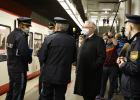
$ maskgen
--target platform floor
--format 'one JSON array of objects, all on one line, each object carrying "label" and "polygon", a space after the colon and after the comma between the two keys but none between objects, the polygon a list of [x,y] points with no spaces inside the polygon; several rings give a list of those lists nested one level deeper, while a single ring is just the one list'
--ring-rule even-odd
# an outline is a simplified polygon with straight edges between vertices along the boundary
[{"label": "platform floor", "polygon": [[[24,100],[38,100],[39,96],[38,91],[38,78],[40,77],[36,77],[36,78],[29,80],[28,79],[26,91],[25,95]],[[75,70],[74,69],[72,70],[71,79],[72,80],[71,84],[69,84],[66,94],[66,100],[82,100],[84,99],[80,96],[73,94],[75,81]],[[115,93],[112,100],[124,100],[123,97],[124,96],[119,95],[121,94],[115,95]],[[103,100],[107,100],[107,96],[109,87],[109,84],[107,84],[107,88],[105,96],[105,99]],[[5,100],[6,94],[7,93],[4,94],[0,96],[0,100]]]}]

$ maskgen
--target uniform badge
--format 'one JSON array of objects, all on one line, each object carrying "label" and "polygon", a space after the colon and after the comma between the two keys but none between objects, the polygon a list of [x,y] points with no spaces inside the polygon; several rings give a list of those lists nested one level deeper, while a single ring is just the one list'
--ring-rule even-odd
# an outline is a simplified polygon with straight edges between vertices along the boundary
[{"label": "uniform badge", "polygon": [[138,51],[131,51],[130,55],[130,59],[133,61],[135,61],[138,57]]}]

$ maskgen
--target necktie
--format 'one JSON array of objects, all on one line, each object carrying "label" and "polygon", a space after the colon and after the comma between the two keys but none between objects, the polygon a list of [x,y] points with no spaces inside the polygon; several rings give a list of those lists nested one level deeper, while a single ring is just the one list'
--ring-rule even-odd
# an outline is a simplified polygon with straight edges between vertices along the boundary
[{"label": "necktie", "polygon": [[86,39],[89,39],[89,37],[86,37]]}]

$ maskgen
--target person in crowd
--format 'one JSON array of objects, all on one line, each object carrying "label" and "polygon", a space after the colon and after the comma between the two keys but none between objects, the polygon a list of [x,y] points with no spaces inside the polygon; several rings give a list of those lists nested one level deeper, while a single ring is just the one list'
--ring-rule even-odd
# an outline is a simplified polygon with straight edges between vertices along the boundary
[{"label": "person in crowd", "polygon": [[125,43],[122,49],[119,54],[119,57],[125,57],[126,56],[126,52],[127,52],[130,45],[129,43]]},{"label": "person in crowd", "polygon": [[83,28],[82,32],[85,36],[86,34],[86,38],[83,42],[79,49],[77,65],[76,73],[77,72],[75,84],[74,90],[74,94],[75,94],[83,96],[84,100],[94,100],[96,96],[97,95],[99,94],[101,85],[102,73],[103,64],[105,60],[106,56],[106,53],[105,44],[102,38],[98,37],[95,32],[95,30],[96,26],[94,22],[90,21],[86,21]]},{"label": "person in crowd", "polygon": [[[119,54],[123,47],[125,43],[123,41],[122,43],[122,39],[121,41],[122,37],[120,33],[116,33],[118,34],[115,34],[115,37],[117,41],[119,44],[118,52],[117,53],[119,58]],[[115,82],[114,94],[118,94],[118,89],[117,91],[118,85],[118,77]],[[119,82],[120,85],[121,77],[122,73],[120,72],[122,71],[118,70]]]},{"label": "person in crowd", "polygon": [[125,14],[128,19],[128,21],[126,21],[126,33],[124,34],[128,34],[130,36],[130,40],[128,42],[130,45],[126,55],[126,59],[125,57],[121,57],[117,59],[117,62],[121,71],[122,71],[121,86],[121,93],[124,97],[124,100],[140,100],[140,76],[139,78],[140,72],[140,16],[136,15]]},{"label": "person in crowd", "polygon": [[[50,23],[48,24],[49,32],[49,36],[54,34],[55,32],[55,28],[54,24]],[[39,95],[41,91],[41,79],[39,79]],[[40,71],[41,71],[43,64],[44,63],[39,61],[40,65]],[[40,47],[38,51],[37,49],[37,55],[38,57],[38,53],[40,49]],[[42,45],[42,44],[41,43],[41,45]]]},{"label": "person in crowd", "polygon": [[119,54],[123,47],[125,43],[121,41],[122,37],[120,33],[116,33],[118,34],[115,34],[115,38],[119,44],[118,52],[117,53],[119,57]]},{"label": "person in crowd", "polygon": [[[84,39],[84,35],[80,35],[79,37],[79,41],[76,43],[77,49],[77,54],[78,54],[80,46],[81,46]],[[76,66],[77,62],[75,62],[74,61],[73,66]]]},{"label": "person in crowd", "polygon": [[111,100],[113,96],[114,90],[115,81],[117,77],[118,69],[118,63],[117,65],[116,61],[118,57],[117,53],[119,45],[115,38],[114,38],[112,33],[110,32],[106,33],[105,33],[103,37],[104,40],[106,44],[106,59],[103,65],[103,75],[102,79],[101,88],[100,95],[96,97],[96,99],[100,99],[104,98],[106,87],[107,81],[109,77],[109,79],[110,85],[108,95],[108,99],[106,100]]},{"label": "person in crowd", "polygon": [[[48,24],[48,28],[49,28],[49,36],[52,35],[55,33],[55,25],[51,23]],[[43,63],[40,62],[40,70],[41,70]],[[38,46],[39,47],[39,50],[37,50],[37,56],[38,56],[38,53],[40,49],[40,47]],[[45,39],[45,38],[44,38]],[[40,45],[40,44],[39,44]],[[42,44],[41,45],[42,45]]]},{"label": "person in crowd", "polygon": [[[54,34],[55,32],[55,28],[54,24],[50,23],[48,24],[49,32],[49,36]],[[39,77],[39,95],[41,91],[41,79]],[[40,71],[41,71],[43,64],[44,63],[39,61],[40,65]],[[39,49],[37,52],[39,52],[40,48]],[[40,98],[38,99],[40,100]],[[42,44],[41,43],[41,45],[42,45]],[[38,54],[37,55],[38,57]]]},{"label": "person in crowd", "polygon": [[55,25],[51,23],[50,22],[48,26],[49,30],[49,35],[51,35],[55,33]]},{"label": "person in crowd", "polygon": [[40,47],[40,41],[38,40],[34,40],[34,55],[36,56]]},{"label": "person in crowd", "polygon": [[5,49],[5,36],[2,40],[1,44],[2,43],[1,45],[0,43],[0,49]]},{"label": "person in crowd", "polygon": [[9,78],[9,91],[7,93],[6,100],[23,100],[24,98],[25,91],[26,87],[27,79],[28,63],[29,65],[32,61],[32,53],[28,46],[28,35],[31,24],[31,20],[33,19],[26,17],[19,17],[21,18],[17,18],[18,22],[18,28],[16,28],[8,35],[7,40],[6,46],[7,48],[7,62]]},{"label": "person in crowd", "polygon": [[106,21],[105,17],[103,20],[103,27],[105,25]]},{"label": "person in crowd", "polygon": [[78,47],[80,47],[84,39],[84,37],[85,36],[81,35],[79,37],[79,42]]},{"label": "person in crowd", "polygon": [[106,46],[107,42],[109,42],[108,39],[108,32],[105,32],[102,36],[102,37]]},{"label": "person in crowd", "polygon": [[51,35],[45,38],[44,42],[41,47],[38,54],[39,60],[40,62],[44,63],[43,67],[42,68],[40,77],[41,79],[41,87],[40,100],[52,100],[53,98],[56,100],[65,100],[65,95],[67,87],[67,84],[71,82],[71,66],[74,61],[76,61],[76,43],[74,39],[70,36],[69,36],[67,32],[66,32],[69,26],[69,21],[66,19],[60,17],[56,17],[53,19],[57,22],[56,23],[55,29],[56,31],[54,35]]}]

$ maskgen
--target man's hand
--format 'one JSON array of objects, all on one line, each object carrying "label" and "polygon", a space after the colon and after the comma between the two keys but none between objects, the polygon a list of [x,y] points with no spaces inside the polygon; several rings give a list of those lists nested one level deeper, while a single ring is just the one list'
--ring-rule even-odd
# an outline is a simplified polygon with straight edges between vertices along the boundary
[{"label": "man's hand", "polygon": [[125,57],[119,57],[117,60],[117,62],[119,66],[120,67],[125,61]]},{"label": "man's hand", "polygon": [[119,56],[116,62],[118,65],[121,63],[120,58],[119,60]]},{"label": "man's hand", "polygon": [[109,30],[108,35],[110,37],[114,36],[113,35]]}]

